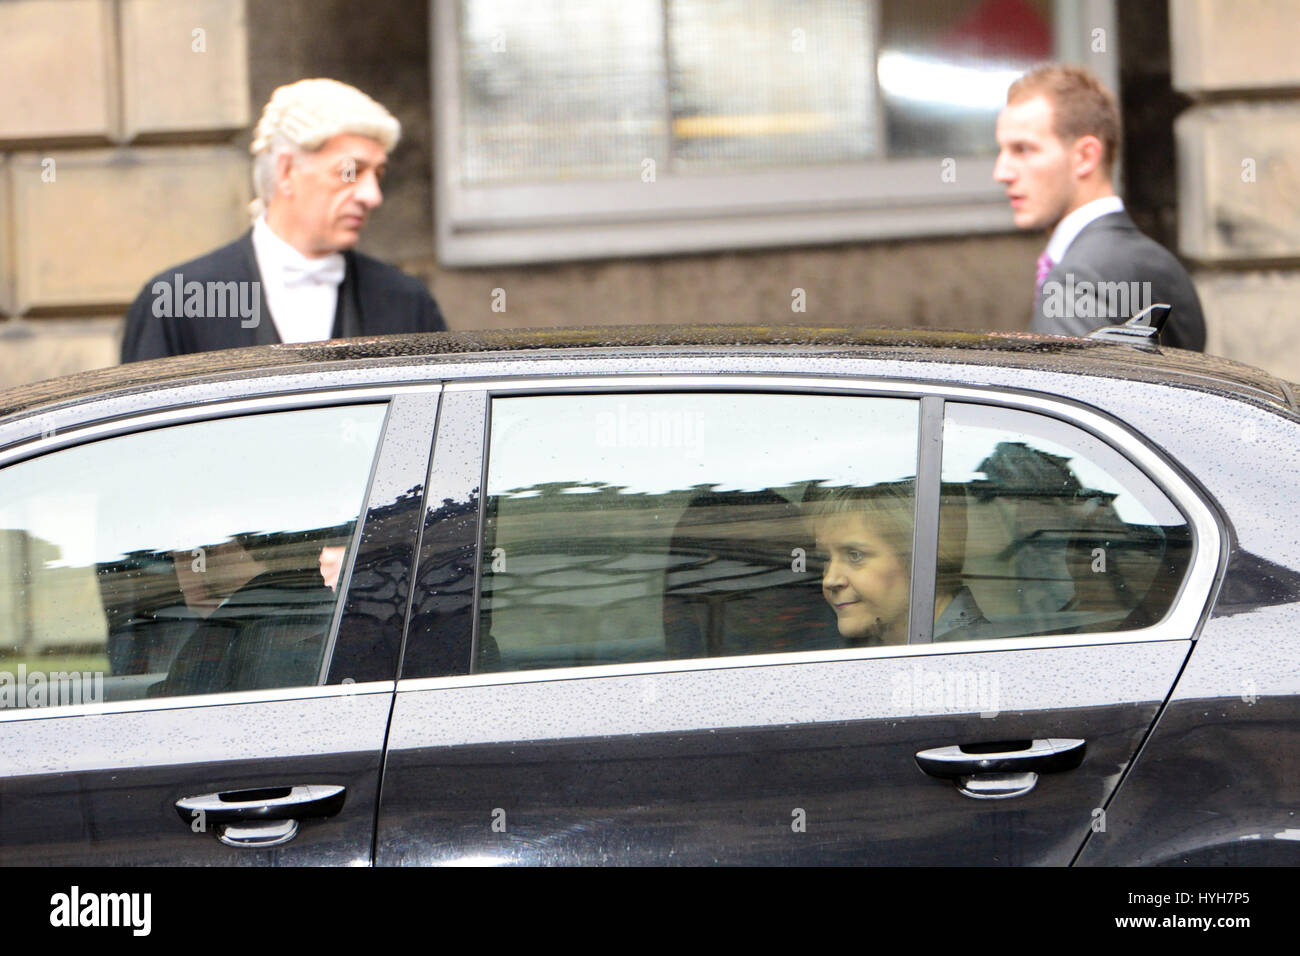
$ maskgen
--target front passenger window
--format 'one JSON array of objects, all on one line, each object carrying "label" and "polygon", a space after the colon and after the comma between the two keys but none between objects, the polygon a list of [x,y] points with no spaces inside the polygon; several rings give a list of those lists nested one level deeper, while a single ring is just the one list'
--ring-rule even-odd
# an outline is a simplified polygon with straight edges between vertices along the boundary
[{"label": "front passenger window", "polygon": [[87,442],[0,469],[0,708],[46,706],[318,684],[347,551],[363,500],[385,413],[384,404],[265,413],[188,423]]}]

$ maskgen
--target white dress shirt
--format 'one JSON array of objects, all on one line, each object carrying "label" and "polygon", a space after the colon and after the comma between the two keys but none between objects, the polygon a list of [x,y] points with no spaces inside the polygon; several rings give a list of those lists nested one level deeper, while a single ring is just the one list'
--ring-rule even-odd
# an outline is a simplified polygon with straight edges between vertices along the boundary
[{"label": "white dress shirt", "polygon": [[1053,264],[1060,264],[1069,246],[1083,229],[1093,221],[1103,216],[1124,210],[1123,200],[1117,196],[1109,196],[1094,200],[1085,204],[1064,217],[1055,228],[1045,250]]},{"label": "white dress shirt", "polygon": [[346,262],[341,252],[313,259],[305,256],[273,231],[262,215],[254,224],[251,238],[267,304],[281,341],[285,343],[320,341],[330,338],[337,306],[338,288],[344,278]]}]

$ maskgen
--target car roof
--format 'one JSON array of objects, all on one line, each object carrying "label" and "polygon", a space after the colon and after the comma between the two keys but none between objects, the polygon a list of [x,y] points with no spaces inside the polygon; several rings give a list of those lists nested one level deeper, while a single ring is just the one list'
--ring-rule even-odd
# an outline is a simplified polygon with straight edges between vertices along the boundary
[{"label": "car roof", "polygon": [[1175,349],[1147,350],[1095,340],[1024,333],[742,325],[654,325],[463,331],[377,336],[313,343],[271,345],[192,354],[94,370],[0,391],[0,419],[47,407],[167,386],[364,365],[413,366],[498,358],[526,358],[542,351],[552,358],[644,356],[649,349],[656,354],[797,355],[1007,366],[1155,382],[1211,391],[1297,413],[1292,386],[1262,370],[1216,356]]}]

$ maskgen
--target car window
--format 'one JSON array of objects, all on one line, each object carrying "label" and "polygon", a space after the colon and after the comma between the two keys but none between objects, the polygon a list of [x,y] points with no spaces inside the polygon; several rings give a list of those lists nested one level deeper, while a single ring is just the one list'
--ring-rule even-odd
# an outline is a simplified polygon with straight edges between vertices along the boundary
[{"label": "car window", "polygon": [[1046,634],[1123,631],[1156,624],[1171,608],[1193,555],[1192,529],[1176,506],[1144,473],[1103,441],[1073,425],[1027,411],[949,401],[945,406],[938,576],[936,583],[936,641]]},{"label": "car window", "polygon": [[363,501],[386,407],[378,404],[265,413],[156,428],[59,450],[0,469],[0,707],[45,706],[317,684],[349,544]]},{"label": "car window", "polygon": [[[497,671],[809,650],[882,643],[906,634],[917,451],[918,404],[915,400],[859,396],[698,393],[522,396],[495,398],[491,406],[476,671]],[[823,587],[823,560],[835,570],[837,588],[828,597]]]}]

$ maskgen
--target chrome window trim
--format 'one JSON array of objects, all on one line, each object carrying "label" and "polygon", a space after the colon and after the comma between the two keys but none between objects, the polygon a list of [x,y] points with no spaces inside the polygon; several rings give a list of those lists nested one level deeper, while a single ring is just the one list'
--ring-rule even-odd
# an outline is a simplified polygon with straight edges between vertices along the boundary
[{"label": "chrome window trim", "polygon": [[169,697],[28,708],[0,708],[0,722],[70,717],[93,717],[129,713],[225,706],[236,704],[263,703],[333,697],[390,694],[395,691],[395,680],[360,683],[279,688]]},{"label": "chrome window trim", "polygon": [[[0,467],[76,444],[176,424],[271,411],[284,411],[328,405],[363,404],[390,400],[400,394],[442,390],[441,381],[414,385],[390,385],[356,388],[336,388],[325,391],[298,391],[194,403],[160,410],[146,411],[57,431],[48,437],[19,443],[0,451]],[[46,416],[88,408],[90,402],[50,411]],[[34,414],[33,421],[39,420],[40,414]]]},{"label": "chrome window trim", "polygon": [[[71,445],[160,426],[259,412],[387,400],[402,393],[468,391],[487,391],[488,396],[680,390],[846,394],[921,398],[926,395],[1027,410],[1068,422],[1091,433],[1124,456],[1168,495],[1193,525],[1194,549],[1190,569],[1176,598],[1173,612],[1157,625],[1133,631],[1017,638],[882,648],[825,650],[788,654],[646,662],[401,680],[395,687],[399,691],[702,670],[957,653],[1193,639],[1208,603],[1227,541],[1216,513],[1178,471],[1135,434],[1107,415],[1065,398],[1018,390],[1014,386],[954,385],[919,378],[885,380],[834,375],[728,372],[707,371],[681,374],[619,372],[580,376],[550,371],[525,378],[490,376],[452,381],[337,388],[326,391],[300,391],[192,404],[93,423],[0,451],[0,467]],[[0,720],[27,719],[240,703],[377,691],[345,690],[349,687],[393,686],[391,681],[375,685],[318,685],[310,687],[21,710],[0,710]],[[85,405],[54,409],[49,414],[65,414]]]},{"label": "chrome window trim", "polygon": [[[445,391],[485,391],[489,397],[612,392],[713,391],[809,393],[922,398],[930,395],[967,403],[1022,409],[1062,421],[1086,431],[1123,456],[1168,496],[1193,528],[1193,555],[1170,614],[1157,624],[1135,630],[1067,635],[1051,635],[859,649],[832,649],[785,654],[640,662],[400,680],[398,691],[701,670],[954,653],[1193,640],[1206,611],[1221,565],[1226,539],[1217,514],[1177,469],[1133,432],[1109,416],[1071,400],[1007,387],[969,386],[899,380],[886,381],[835,376],[707,373],[681,375],[612,373],[608,375],[521,380],[497,378],[445,383]],[[484,461],[489,448],[484,440]]]},{"label": "chrome window trim", "polygon": [[983,653],[1124,644],[1191,643],[1189,639],[1175,636],[1151,636],[1150,629],[1100,634],[1049,636],[841,649],[628,663],[434,677],[404,678],[397,683],[397,694],[467,687],[549,682],[581,679],[660,675],[694,671],[723,670],[746,671],[756,667],[828,664],[880,659],[921,658],[939,655]]}]

